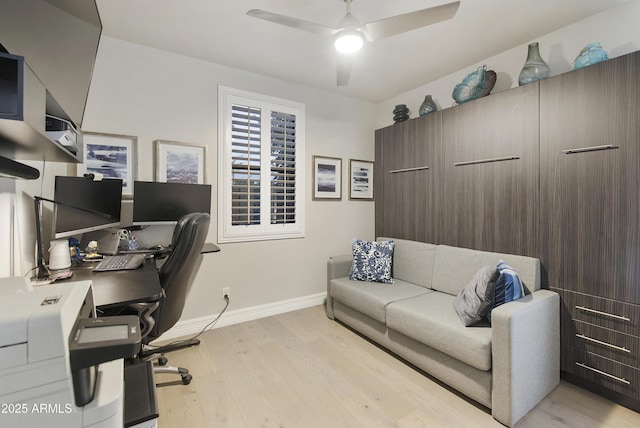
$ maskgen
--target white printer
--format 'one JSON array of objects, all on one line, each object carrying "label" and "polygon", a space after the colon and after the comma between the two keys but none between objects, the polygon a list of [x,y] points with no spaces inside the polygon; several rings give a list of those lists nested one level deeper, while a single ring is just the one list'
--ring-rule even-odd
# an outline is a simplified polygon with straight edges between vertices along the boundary
[{"label": "white printer", "polygon": [[23,277],[10,278],[0,278],[0,427],[58,427],[62,428],[87,427],[122,427],[124,400],[124,364],[122,358],[135,355],[139,351],[140,337],[137,316],[96,318],[90,280],[34,287]]}]

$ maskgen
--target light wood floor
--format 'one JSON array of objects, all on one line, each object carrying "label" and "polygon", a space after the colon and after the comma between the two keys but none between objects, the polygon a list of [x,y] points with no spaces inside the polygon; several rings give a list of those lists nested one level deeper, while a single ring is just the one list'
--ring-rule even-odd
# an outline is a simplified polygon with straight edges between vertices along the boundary
[{"label": "light wood floor", "polygon": [[[184,386],[171,375],[157,375],[160,428],[189,427],[285,427],[296,428],[319,427],[325,428],[386,427],[502,427],[488,411],[428,377],[421,374],[341,325],[326,318],[323,305],[306,309],[212,330],[205,333],[200,346],[168,354],[170,364],[188,367],[194,378],[190,385]],[[640,414],[606,400],[566,382],[562,382],[553,392],[517,424],[518,428],[563,427],[587,428],[592,427],[640,427]]]}]

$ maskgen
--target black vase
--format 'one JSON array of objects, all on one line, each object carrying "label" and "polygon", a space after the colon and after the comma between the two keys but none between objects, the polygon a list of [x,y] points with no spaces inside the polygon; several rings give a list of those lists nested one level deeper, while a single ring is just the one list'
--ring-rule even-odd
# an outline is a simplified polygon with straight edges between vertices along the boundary
[{"label": "black vase", "polygon": [[405,104],[400,104],[395,106],[393,113],[394,114],[393,119],[395,123],[399,123],[408,120],[409,118],[410,111],[409,110]]}]

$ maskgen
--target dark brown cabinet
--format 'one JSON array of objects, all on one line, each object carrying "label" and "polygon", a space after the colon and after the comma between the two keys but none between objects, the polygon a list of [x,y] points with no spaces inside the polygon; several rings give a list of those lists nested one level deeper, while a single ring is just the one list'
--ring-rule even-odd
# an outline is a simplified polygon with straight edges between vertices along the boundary
[{"label": "dark brown cabinet", "polygon": [[484,250],[530,255],[536,255],[538,191],[538,83],[514,89],[443,111],[442,128],[442,175],[443,209],[441,243]]},{"label": "dark brown cabinet", "polygon": [[543,261],[548,270],[549,285],[632,303],[640,302],[640,54],[631,54],[541,82],[540,138],[542,213]]},{"label": "dark brown cabinet", "polygon": [[427,242],[437,242],[439,229],[437,222],[440,216],[435,210],[442,204],[438,204],[439,186],[436,180],[440,169],[440,163],[436,156],[439,152],[441,114],[437,112],[423,117],[378,130],[376,134],[376,159],[380,159],[377,165],[376,190],[376,230],[377,235]]},{"label": "dark brown cabinet", "polygon": [[540,133],[542,261],[547,270],[548,284],[562,290],[562,369],[570,378],[594,387],[633,408],[640,410],[640,264],[640,76],[640,54],[634,53],[540,82]]}]

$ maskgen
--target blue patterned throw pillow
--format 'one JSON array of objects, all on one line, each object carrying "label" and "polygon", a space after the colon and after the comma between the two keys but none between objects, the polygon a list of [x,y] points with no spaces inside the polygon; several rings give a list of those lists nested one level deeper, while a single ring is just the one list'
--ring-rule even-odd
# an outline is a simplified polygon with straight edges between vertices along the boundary
[{"label": "blue patterned throw pillow", "polygon": [[394,241],[373,242],[357,239],[352,240],[352,247],[353,261],[349,276],[351,280],[380,282],[385,283],[393,283],[392,272],[392,263],[394,247]]},{"label": "blue patterned throw pillow", "polygon": [[496,266],[500,274],[495,285],[492,305],[487,315],[488,320],[491,322],[491,311],[496,307],[508,302],[520,299],[524,296],[524,288],[519,277],[512,267],[507,264],[501,259]]}]

